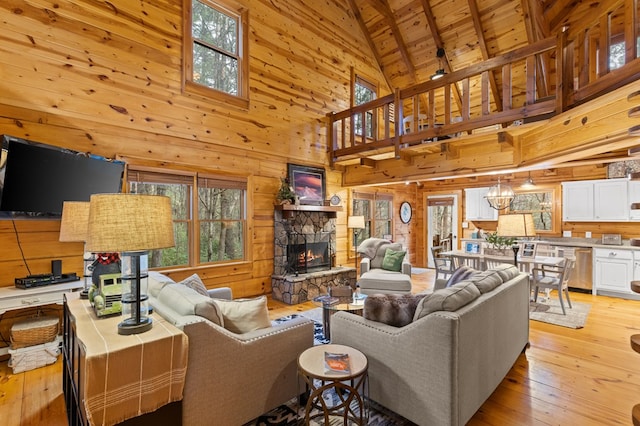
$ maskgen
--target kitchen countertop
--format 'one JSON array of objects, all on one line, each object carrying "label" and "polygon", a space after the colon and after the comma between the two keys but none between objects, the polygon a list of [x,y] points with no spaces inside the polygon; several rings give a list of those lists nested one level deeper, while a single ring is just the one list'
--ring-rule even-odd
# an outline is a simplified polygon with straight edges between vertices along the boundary
[{"label": "kitchen countertop", "polygon": [[[588,238],[566,237],[551,237],[547,238],[542,238],[531,240],[540,243],[544,243],[557,246],[573,247],[594,248],[617,249],[636,250],[640,250],[640,247],[636,246],[631,246],[628,239],[623,239],[621,245],[612,245],[602,244],[600,238]],[[463,238],[464,241],[473,241],[482,242],[487,241],[483,239]]]}]

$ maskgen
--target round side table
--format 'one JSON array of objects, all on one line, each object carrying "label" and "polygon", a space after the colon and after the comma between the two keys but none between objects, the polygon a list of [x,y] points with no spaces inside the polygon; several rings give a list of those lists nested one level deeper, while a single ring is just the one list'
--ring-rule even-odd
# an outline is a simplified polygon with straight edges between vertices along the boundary
[{"label": "round side table", "polygon": [[[351,422],[360,425],[367,425],[369,416],[368,389],[368,362],[366,356],[358,350],[345,345],[327,344],[312,347],[304,351],[298,358],[298,370],[304,381],[309,395],[305,408],[304,424],[310,424],[310,420],[323,418],[325,426],[329,424],[331,418],[342,418],[345,426]],[[325,371],[325,352],[345,354],[349,356],[350,371],[346,373],[331,371]],[[313,413],[314,408],[319,411]]]}]

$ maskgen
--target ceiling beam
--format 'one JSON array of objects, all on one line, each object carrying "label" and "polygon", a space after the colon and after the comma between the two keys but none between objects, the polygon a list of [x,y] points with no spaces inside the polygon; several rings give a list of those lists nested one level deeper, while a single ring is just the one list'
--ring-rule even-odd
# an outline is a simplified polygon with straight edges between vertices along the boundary
[{"label": "ceiling beam", "polygon": [[[436,20],[428,0],[421,0],[422,8],[426,18],[428,27],[437,49],[438,48],[443,48],[445,52],[443,67],[446,73],[451,73],[452,69],[444,43],[437,29]],[[458,107],[459,111],[462,111],[462,98],[457,84],[452,86],[454,87],[453,93],[454,99]]]},{"label": "ceiling beam", "polygon": [[[490,57],[484,36],[484,32],[481,20],[480,19],[480,14],[475,0],[468,0],[468,5],[470,10],[473,23],[477,36],[482,57],[484,61],[488,60]],[[489,74],[489,81],[491,89],[496,105],[498,111],[503,111],[503,106],[501,92],[498,87],[493,70]]]},{"label": "ceiling beam", "polygon": [[389,91],[393,91],[394,87],[392,84],[390,77],[386,71],[385,68],[374,43],[370,36],[370,34],[363,20],[359,10],[354,0],[348,0],[348,2],[359,26],[362,34],[363,34],[372,52],[377,63],[378,67],[381,71],[385,79],[386,84]]}]

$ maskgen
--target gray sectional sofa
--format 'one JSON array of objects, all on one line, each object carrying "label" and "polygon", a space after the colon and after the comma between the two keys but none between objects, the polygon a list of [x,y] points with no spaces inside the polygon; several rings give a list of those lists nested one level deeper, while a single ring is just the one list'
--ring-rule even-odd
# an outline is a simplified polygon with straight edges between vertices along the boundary
[{"label": "gray sectional sofa", "polygon": [[396,327],[344,312],[338,312],[331,317],[332,343],[348,345],[357,348],[367,356],[369,363],[370,398],[380,404],[420,425],[464,425],[498,386],[528,344],[529,328],[529,283],[527,274],[521,273],[512,265],[502,265],[496,270],[483,272],[453,286],[435,291],[418,302],[413,318],[409,324]]}]

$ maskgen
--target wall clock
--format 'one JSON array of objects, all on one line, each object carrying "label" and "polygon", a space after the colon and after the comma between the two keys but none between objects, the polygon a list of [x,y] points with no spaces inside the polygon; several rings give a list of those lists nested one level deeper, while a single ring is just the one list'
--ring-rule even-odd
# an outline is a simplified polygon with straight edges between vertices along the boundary
[{"label": "wall clock", "polygon": [[330,204],[334,206],[335,206],[339,205],[341,201],[341,197],[339,195],[335,194],[330,199]]},{"label": "wall clock", "polygon": [[409,223],[411,219],[412,215],[412,208],[410,203],[405,201],[401,203],[400,208],[400,218],[403,223]]}]

